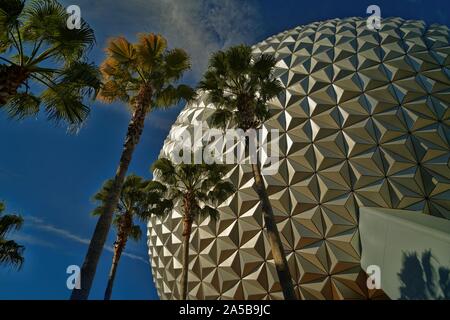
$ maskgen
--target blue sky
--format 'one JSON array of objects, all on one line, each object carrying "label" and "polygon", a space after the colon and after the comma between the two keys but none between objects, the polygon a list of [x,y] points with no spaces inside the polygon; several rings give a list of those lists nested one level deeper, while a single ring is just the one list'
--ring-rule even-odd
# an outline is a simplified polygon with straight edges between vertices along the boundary
[{"label": "blue sky", "polygon": [[[9,212],[21,213],[26,219],[24,228],[13,237],[26,246],[24,268],[19,272],[0,267],[0,299],[67,299],[71,293],[66,287],[66,268],[70,265],[81,265],[96,221],[90,214],[95,205],[90,200],[105,180],[115,173],[130,115],[125,107],[119,104],[103,105],[95,103],[88,121],[78,135],[68,134],[65,128],[48,123],[44,117],[13,122],[0,110],[0,200],[6,201]],[[408,19],[420,19],[430,23],[450,24],[450,2],[446,0],[393,0],[387,1],[309,0],[129,0],[67,0],[64,5],[76,4],[80,6],[83,16],[96,31],[98,45],[92,51],[90,57],[99,64],[104,55],[102,50],[109,36],[124,35],[132,40],[137,32],[159,32],[167,37],[171,46],[183,47],[191,54],[194,67],[184,80],[194,86],[204,70],[210,53],[230,45],[244,42],[251,44],[277,33],[307,23],[336,17],[365,16],[368,5],[377,4],[381,7],[383,17],[398,16]],[[152,280],[145,239],[138,243],[129,243],[119,268],[113,293],[113,299],[158,299]],[[153,114],[149,117],[141,143],[135,153],[130,172],[150,178],[149,167],[155,159],[170,128],[182,106],[178,106],[169,111]],[[107,249],[102,256],[91,295],[93,299],[102,299],[112,256],[111,251]],[[107,247],[112,245],[115,234],[111,232]]]}]

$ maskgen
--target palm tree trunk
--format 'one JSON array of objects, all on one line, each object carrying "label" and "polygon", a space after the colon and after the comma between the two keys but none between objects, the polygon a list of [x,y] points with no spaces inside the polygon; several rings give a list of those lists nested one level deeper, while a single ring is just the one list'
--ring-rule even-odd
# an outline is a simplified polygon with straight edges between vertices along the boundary
[{"label": "palm tree trunk", "polygon": [[182,271],[181,294],[181,299],[186,301],[188,292],[188,283],[189,261],[189,252],[190,238],[192,227],[193,220],[191,214],[191,202],[186,196],[184,199],[184,209],[183,232],[183,267]]},{"label": "palm tree trunk", "polygon": [[275,220],[272,207],[269,200],[261,173],[259,161],[255,164],[252,164],[252,169],[255,181],[256,191],[261,201],[265,224],[269,238],[269,241],[277,272],[285,300],[297,300],[292,281],[292,279],[279,233]]},{"label": "palm tree trunk", "polygon": [[118,230],[117,234],[117,238],[114,245],[114,252],[111,269],[109,275],[107,287],[105,291],[104,300],[110,300],[111,298],[116,273],[118,266],[122,253],[125,248],[133,223],[132,214],[128,211],[120,216]]},{"label": "palm tree trunk", "polygon": [[72,291],[71,300],[87,300],[95,275],[97,266],[105,243],[111,226],[114,211],[117,206],[122,188],[128,168],[130,164],[134,150],[139,141],[143,131],[145,118],[150,106],[152,91],[148,86],[142,86],[136,100],[136,107],[129,125],[122,154],[111,191],[103,213],[99,218],[84,261],[81,271],[81,289],[75,289]]},{"label": "palm tree trunk", "polygon": [[19,66],[15,65],[8,66],[0,65],[0,106],[5,105],[11,97],[17,94],[18,89],[25,81],[28,78],[29,74],[25,69]]},{"label": "palm tree trunk", "polygon": [[105,291],[104,300],[109,300],[111,299],[112,291],[115,279],[117,269],[125,244],[127,240],[126,239],[122,240],[121,239],[117,239],[116,244],[114,248],[114,252],[111,269],[109,275],[107,287]]}]

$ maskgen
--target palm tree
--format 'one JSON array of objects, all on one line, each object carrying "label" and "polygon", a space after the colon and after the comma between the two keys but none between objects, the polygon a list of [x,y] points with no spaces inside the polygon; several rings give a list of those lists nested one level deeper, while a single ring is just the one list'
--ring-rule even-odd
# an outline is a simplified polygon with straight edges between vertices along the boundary
[{"label": "palm tree", "polygon": [[23,223],[23,218],[19,216],[15,215],[3,215],[4,209],[5,211],[5,206],[3,202],[0,202],[0,265],[8,265],[16,268],[20,268],[24,261],[23,255],[24,247],[16,243],[15,241],[6,239],[7,234],[11,231],[20,229]]},{"label": "palm tree", "polygon": [[63,6],[54,0],[27,1],[21,0],[0,0],[0,107],[6,110],[11,117],[20,118],[37,115],[42,105],[48,118],[57,121],[64,121],[71,125],[79,125],[87,116],[90,110],[88,106],[83,103],[84,97],[95,94],[100,86],[100,74],[95,66],[87,62],[85,56],[88,51],[95,43],[94,32],[84,20],[81,21],[81,29],[68,30],[67,25],[68,16]]},{"label": "palm tree", "polygon": [[[106,300],[110,300],[117,269],[122,254],[129,238],[135,241],[141,240],[142,232],[140,226],[134,223],[135,217],[144,222],[150,218],[151,214],[165,214],[172,209],[172,202],[167,200],[161,200],[162,196],[165,190],[153,181],[144,181],[141,177],[134,175],[130,175],[126,177],[115,213],[113,224],[117,231],[116,241],[114,243],[114,250],[112,263],[104,298]],[[93,215],[101,215],[104,210],[104,206],[107,200],[113,184],[113,179],[106,181],[103,187],[93,198],[101,204],[93,211]]]},{"label": "palm tree", "polygon": [[[263,54],[253,58],[251,47],[242,45],[229,48],[226,52],[220,51],[212,56],[209,67],[198,87],[208,93],[210,100],[218,107],[211,117],[211,125],[223,129],[230,125],[234,125],[246,132],[250,129],[258,129],[270,115],[267,103],[282,91],[281,82],[273,77],[273,72],[276,62],[272,55]],[[272,207],[269,200],[261,172],[260,158],[252,166],[256,190],[262,205],[262,209],[266,228],[268,233],[271,249],[278,275],[285,299],[295,300],[296,296],[293,285],[285,254],[275,220]],[[248,150],[248,138],[245,145]]]},{"label": "palm tree", "polygon": [[161,158],[153,164],[152,168],[155,178],[159,181],[167,188],[165,192],[165,198],[175,203],[181,200],[183,212],[183,262],[182,279],[180,291],[183,300],[187,299],[188,285],[189,247],[192,224],[196,216],[200,215],[209,216],[216,220],[219,212],[216,208],[219,204],[227,199],[235,190],[232,183],[223,180],[225,174],[228,170],[226,166],[215,164],[175,164],[171,161],[165,158]]},{"label": "palm tree", "polygon": [[136,146],[138,144],[144,128],[145,118],[151,111],[171,106],[176,104],[183,99],[188,101],[194,97],[194,90],[186,85],[173,85],[190,67],[190,60],[186,52],[181,49],[168,50],[166,41],[162,36],[153,34],[141,34],[137,43],[132,44],[123,37],[111,39],[106,50],[107,56],[101,67],[104,82],[99,94],[100,99],[109,103],[116,101],[124,102],[130,107],[132,114],[118,168],[102,213],[99,218],[81,271],[81,289],[74,289],[71,296],[72,300],[87,299],[95,274],[97,265],[111,225],[114,211],[119,201],[120,194],[131,159]]}]

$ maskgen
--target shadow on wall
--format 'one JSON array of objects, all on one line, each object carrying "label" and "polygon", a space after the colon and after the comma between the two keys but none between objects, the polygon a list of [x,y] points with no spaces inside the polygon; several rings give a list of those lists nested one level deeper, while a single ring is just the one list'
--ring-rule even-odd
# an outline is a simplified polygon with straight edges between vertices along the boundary
[{"label": "shadow on wall", "polygon": [[398,276],[402,284],[400,288],[401,300],[450,300],[450,269],[443,266],[439,266],[439,261],[432,256],[431,249],[423,252],[419,260],[417,252],[411,253],[407,253],[403,252],[403,259],[402,268]]}]

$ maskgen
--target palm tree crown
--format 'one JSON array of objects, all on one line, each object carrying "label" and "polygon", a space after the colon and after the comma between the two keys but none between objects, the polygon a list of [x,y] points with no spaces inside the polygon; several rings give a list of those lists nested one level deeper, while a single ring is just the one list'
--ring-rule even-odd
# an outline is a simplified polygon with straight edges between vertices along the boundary
[{"label": "palm tree crown", "polygon": [[211,101],[217,108],[211,118],[213,126],[225,128],[230,122],[245,131],[251,128],[257,128],[270,116],[267,105],[267,102],[278,95],[282,90],[281,81],[272,77],[272,72],[276,62],[273,55],[263,54],[253,58],[251,47],[240,45],[231,48],[225,52],[220,51],[212,55],[209,67],[200,83],[199,88],[208,92]]},{"label": "palm tree crown", "polygon": [[112,38],[106,50],[107,58],[100,67],[104,80],[104,85],[100,92],[99,98],[105,102],[121,101],[127,103],[134,110],[137,103],[149,105],[152,109],[171,106],[178,103],[181,99],[190,100],[195,96],[193,89],[183,84],[174,87],[173,83],[180,79],[186,70],[190,70],[190,59],[186,52],[181,49],[167,50],[167,40],[162,36],[150,33],[151,34],[140,34],[137,43],[133,44],[123,37]]},{"label": "palm tree crown", "polygon": [[23,223],[23,219],[19,216],[15,215],[4,215],[3,212],[5,210],[5,206],[3,202],[0,202],[0,265],[8,265],[13,267],[20,268],[24,261],[23,255],[24,247],[16,243],[15,241],[6,239],[7,234],[12,231],[20,229]]},{"label": "palm tree crown", "polygon": [[179,200],[184,201],[188,200],[193,217],[197,215],[202,215],[211,216],[216,219],[219,213],[216,207],[230,196],[235,190],[234,185],[228,181],[224,180],[224,176],[229,170],[226,165],[212,164],[176,164],[166,158],[160,158],[154,163],[152,167],[155,177],[158,181],[155,181],[155,189],[159,180],[159,189],[165,190],[165,200],[171,201],[175,203]]},{"label": "palm tree crown", "polygon": [[67,26],[68,16],[63,6],[54,0],[36,0],[32,1],[16,0],[0,0],[0,108],[4,108],[11,117],[20,118],[36,115],[42,105],[49,119],[57,121],[64,121],[71,125],[78,125],[88,116],[90,108],[84,103],[84,97],[95,94],[100,86],[100,76],[96,67],[86,61],[86,53],[95,43],[94,32],[84,20],[81,21],[81,28],[70,30]]},{"label": "palm tree crown", "polygon": [[[115,217],[113,223],[117,230],[119,231],[124,223],[123,218],[126,214],[132,217],[136,217],[141,221],[146,222],[154,213],[159,215],[167,213],[172,209],[172,202],[161,198],[166,189],[155,181],[148,181],[136,175],[132,174],[126,177],[115,213]],[[106,181],[101,190],[94,196],[94,200],[100,203],[94,210],[92,215],[99,216],[104,212],[104,206],[108,199],[109,194],[115,180],[111,179]],[[128,232],[132,239],[138,241],[141,237],[141,231],[139,225],[133,224]]]}]

